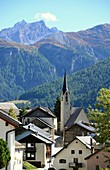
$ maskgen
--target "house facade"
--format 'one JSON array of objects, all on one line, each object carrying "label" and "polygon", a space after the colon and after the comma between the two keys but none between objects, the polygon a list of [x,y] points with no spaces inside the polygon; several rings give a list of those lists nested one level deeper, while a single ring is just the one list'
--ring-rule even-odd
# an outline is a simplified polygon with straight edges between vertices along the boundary
[{"label": "house facade", "polygon": [[104,150],[100,150],[92,154],[85,158],[85,159],[87,162],[87,170],[96,170],[98,168],[108,168],[106,167],[110,166],[110,165],[109,161],[107,161],[109,157],[110,159],[110,152],[106,151],[103,149]]},{"label": "house facade", "polygon": [[64,133],[64,145],[68,144],[69,143],[77,136],[89,136],[87,135],[93,136],[95,132],[95,129],[88,123],[82,122],[84,121],[80,121],[78,122],[77,122],[68,128],[65,128]]},{"label": "house facade", "polygon": [[91,143],[91,139],[94,144],[95,140],[89,136],[86,136],[82,137],[84,136],[78,137],[77,135],[77,137],[57,153],[54,155],[53,156],[54,160],[53,158],[53,167],[54,167],[58,170],[87,170],[87,163],[85,159],[85,157],[86,157],[91,154],[92,150]]},{"label": "house facade", "polygon": [[16,141],[15,142],[15,147],[14,160],[14,170],[22,170],[23,168],[23,152],[25,148],[25,146],[20,143]]},{"label": "house facade", "polygon": [[56,117],[49,108],[39,107],[37,107],[31,110],[26,114],[22,116],[22,122],[25,126],[26,125],[30,123],[32,123],[43,129],[48,132],[51,133],[53,141],[54,139],[54,133],[56,129],[57,131],[57,119]]},{"label": "house facade", "polygon": [[19,132],[21,133],[16,134],[16,140],[23,144],[26,148],[24,154],[24,160],[28,161],[29,162],[35,166],[39,168],[43,168],[44,166],[49,167],[49,162],[52,160],[50,160],[52,152],[52,146],[54,143],[51,138],[51,134],[48,133],[31,123],[23,127],[23,131]]},{"label": "house facade", "polygon": [[20,122],[8,115],[9,114],[5,111],[0,109],[0,129],[3,129],[1,130],[0,131],[0,138],[2,138],[6,141],[7,141],[10,152],[11,159],[8,166],[7,165],[7,170],[14,170],[14,162],[15,146],[15,128],[19,127],[21,124],[22,126],[21,122]]}]

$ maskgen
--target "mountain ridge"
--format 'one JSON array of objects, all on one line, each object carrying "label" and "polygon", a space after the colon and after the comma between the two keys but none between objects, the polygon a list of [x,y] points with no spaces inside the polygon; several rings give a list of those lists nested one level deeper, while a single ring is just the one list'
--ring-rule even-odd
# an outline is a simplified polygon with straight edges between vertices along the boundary
[{"label": "mountain ridge", "polygon": [[42,38],[43,37],[45,37],[45,35],[50,34],[54,32],[57,32],[58,31],[57,28],[53,28],[49,29],[45,24],[43,20],[36,22],[32,23],[28,23],[24,20],[21,20],[23,21],[17,23],[12,27],[4,29],[3,28],[0,32],[0,38],[2,38],[8,41],[13,41],[27,45],[32,44],[36,42]]}]

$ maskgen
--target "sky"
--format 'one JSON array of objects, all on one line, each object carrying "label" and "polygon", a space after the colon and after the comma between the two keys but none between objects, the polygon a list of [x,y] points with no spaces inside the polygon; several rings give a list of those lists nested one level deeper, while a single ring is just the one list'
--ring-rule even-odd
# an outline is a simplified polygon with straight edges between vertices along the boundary
[{"label": "sky", "polygon": [[52,27],[56,27],[60,30],[66,32],[76,32],[81,30],[85,30],[101,24],[110,23],[110,0],[0,0],[0,30],[2,29],[11,27],[18,22],[20,22],[24,20],[29,23],[36,22],[42,20],[44,20],[45,24],[50,28]]}]

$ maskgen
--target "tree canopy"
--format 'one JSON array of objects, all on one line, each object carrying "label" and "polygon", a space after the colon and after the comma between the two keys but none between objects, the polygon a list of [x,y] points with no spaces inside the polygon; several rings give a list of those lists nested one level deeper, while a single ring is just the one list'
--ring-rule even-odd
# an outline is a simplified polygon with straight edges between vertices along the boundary
[{"label": "tree canopy", "polygon": [[98,95],[96,99],[95,109],[89,109],[89,115],[90,119],[94,122],[94,125],[96,129],[96,139],[99,143],[104,144],[110,144],[110,89],[102,88],[98,93]]},{"label": "tree canopy", "polygon": [[0,139],[0,169],[1,169],[6,166],[7,166],[11,158],[10,156],[10,152],[8,147],[7,142],[2,139]]}]

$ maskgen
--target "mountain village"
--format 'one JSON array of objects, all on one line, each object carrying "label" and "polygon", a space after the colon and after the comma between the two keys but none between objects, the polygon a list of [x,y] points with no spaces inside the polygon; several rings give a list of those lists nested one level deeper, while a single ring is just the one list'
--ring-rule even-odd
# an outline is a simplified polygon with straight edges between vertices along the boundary
[{"label": "mountain village", "polygon": [[23,161],[26,161],[30,163],[35,166],[37,170],[97,170],[100,168],[105,168],[109,165],[106,161],[106,156],[110,156],[110,152],[105,152],[104,148],[100,144],[95,141],[95,130],[93,126],[89,121],[85,112],[83,108],[79,106],[77,107],[72,107],[70,104],[70,94],[68,86],[66,73],[65,71],[63,85],[61,95],[61,108],[60,119],[61,117],[60,126],[60,130],[58,127],[58,122],[57,118],[54,114],[49,108],[45,108],[41,106],[36,106],[35,108],[28,110],[26,114],[22,115],[19,121],[9,115],[9,110],[12,106],[18,117],[19,113],[19,110],[13,103],[5,102],[0,103],[0,137],[7,141],[10,152],[11,159],[7,167],[1,169],[4,170],[21,170],[26,168],[23,165]]}]

